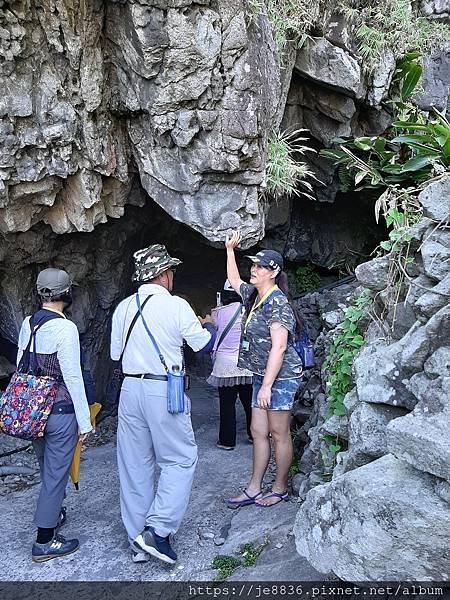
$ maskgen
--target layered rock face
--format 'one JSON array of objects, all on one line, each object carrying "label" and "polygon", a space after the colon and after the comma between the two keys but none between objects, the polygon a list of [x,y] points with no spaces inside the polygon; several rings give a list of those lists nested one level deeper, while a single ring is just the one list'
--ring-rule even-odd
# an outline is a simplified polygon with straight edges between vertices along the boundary
[{"label": "layered rock face", "polygon": [[[389,309],[384,323],[372,323],[367,330],[366,344],[354,362],[355,387],[345,400],[347,416],[340,419],[340,431],[331,418],[322,424],[321,430],[348,440],[348,451],[339,454],[331,483],[319,486],[308,492],[296,520],[295,530],[297,549],[322,573],[333,573],[344,580],[447,580],[450,572],[450,439],[448,434],[450,419],[450,238],[448,234],[450,219],[450,177],[445,177],[430,184],[419,196],[423,209],[423,219],[413,230],[412,255],[415,261],[409,265],[403,291],[395,314]],[[384,293],[394,255],[363,264],[356,269],[357,278],[377,293],[377,300],[391,309],[389,295]]]},{"label": "layered rock face", "polygon": [[257,190],[264,177],[267,136],[278,100],[279,74],[270,28],[263,15],[255,25],[247,26],[245,4],[242,0],[192,2],[188,0],[105,2],[101,0],[77,1],[52,0],[40,3],[20,0],[2,4],[0,30],[0,82],[4,91],[0,103],[0,142],[3,148],[0,169],[0,230],[4,232],[26,231],[37,222],[48,223],[54,232],[92,231],[96,225],[123,214],[123,207],[129,200],[132,172],[137,170],[144,188],[173,218],[182,221],[211,240],[223,240],[226,229],[240,225],[249,245],[262,237],[264,226],[263,209],[257,201]]}]

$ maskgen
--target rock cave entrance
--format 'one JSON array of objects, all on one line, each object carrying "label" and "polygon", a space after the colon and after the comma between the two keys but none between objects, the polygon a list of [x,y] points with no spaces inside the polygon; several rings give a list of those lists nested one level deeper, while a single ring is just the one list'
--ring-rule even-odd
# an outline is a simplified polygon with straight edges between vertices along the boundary
[{"label": "rock cave entrance", "polygon": [[[26,232],[6,235],[2,245],[3,259],[0,269],[1,287],[0,304],[1,334],[0,357],[11,363],[11,345],[15,345],[23,316],[36,310],[38,303],[34,285],[38,271],[50,265],[66,269],[78,283],[71,315],[79,327],[87,359],[93,371],[100,390],[104,389],[110,369],[108,354],[110,321],[113,310],[119,301],[135,289],[131,281],[133,269],[133,252],[152,243],[163,243],[170,253],[184,261],[175,278],[174,292],[187,298],[197,314],[206,314],[216,303],[216,292],[222,290],[226,275],[226,259],[224,248],[211,245],[198,233],[171,217],[136,184],[130,196],[131,203],[126,206],[124,216],[99,225],[91,232],[56,235],[47,225],[38,224]],[[350,265],[364,260],[383,237],[384,228],[376,225],[365,200],[339,194],[331,212],[328,203],[316,203],[300,197],[272,204],[268,213],[266,235],[259,245],[237,255],[244,280],[249,275],[249,263],[243,256],[265,247],[275,248],[285,255],[288,270],[293,274],[300,265],[313,265],[322,284],[337,280],[345,271],[346,256]]]}]

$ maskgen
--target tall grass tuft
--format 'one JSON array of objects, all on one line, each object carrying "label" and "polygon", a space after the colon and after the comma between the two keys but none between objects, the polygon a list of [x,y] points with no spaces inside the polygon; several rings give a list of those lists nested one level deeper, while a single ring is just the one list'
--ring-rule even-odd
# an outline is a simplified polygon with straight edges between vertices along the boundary
[{"label": "tall grass tuft", "polygon": [[370,72],[379,64],[388,49],[392,51],[396,59],[411,51],[418,51],[421,55],[429,52],[442,47],[444,43],[450,40],[450,28],[445,23],[433,22],[426,18],[417,15],[416,11],[412,8],[410,0],[380,0],[376,3],[363,0],[338,0],[337,9],[348,19],[356,34],[359,52],[364,59],[366,70]]},{"label": "tall grass tuft", "polygon": [[320,10],[321,0],[248,0],[247,7],[247,13],[250,20],[255,20],[258,15],[262,13],[266,13],[272,27],[274,39],[281,58],[288,42],[296,42],[313,27],[314,27],[320,16]]},{"label": "tall grass tuft", "polygon": [[311,183],[308,179],[317,179],[306,163],[297,161],[295,157],[299,155],[303,156],[307,152],[315,152],[315,150],[309,147],[304,144],[309,138],[302,135],[308,131],[300,128],[290,132],[273,132],[269,138],[268,153],[268,161],[266,175],[266,189],[268,194],[276,198],[283,196],[298,195],[305,195],[313,199],[310,193],[313,189]]},{"label": "tall grass tuft", "polygon": [[418,15],[410,0],[321,0],[247,0],[247,14],[250,20],[256,21],[257,16],[262,13],[266,13],[272,27],[273,35],[282,61],[286,45],[290,42],[299,43],[303,36],[309,35],[316,30],[323,31],[325,23],[334,12],[339,12],[345,16],[354,32],[360,53],[363,59],[366,70],[370,72],[379,64],[389,48],[397,59],[409,51],[419,51],[422,55],[441,47],[450,39],[450,29],[447,24],[434,21]]}]

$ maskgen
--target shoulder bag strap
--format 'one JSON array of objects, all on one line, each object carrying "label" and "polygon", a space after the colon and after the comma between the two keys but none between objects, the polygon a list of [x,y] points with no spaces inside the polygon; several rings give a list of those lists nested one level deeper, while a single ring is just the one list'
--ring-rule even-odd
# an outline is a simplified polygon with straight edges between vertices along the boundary
[{"label": "shoulder bag strap", "polygon": [[[56,318],[64,318],[55,313],[48,315],[44,315],[35,326],[34,321],[36,314],[35,312],[30,318],[29,322],[30,328],[30,337],[27,345],[23,352],[18,368],[19,370],[28,372],[30,368],[33,370],[37,367],[36,346],[36,334],[40,327],[47,322]],[[33,357],[34,366],[31,365],[31,354]],[[30,351],[32,347],[33,352]]]},{"label": "shoulder bag strap", "polygon": [[167,373],[169,371],[167,365],[155,339],[148,326],[143,315],[142,309],[143,309],[145,302],[141,306],[139,296],[139,294],[136,294],[136,303],[138,308],[138,312],[142,319],[145,329],[151,340],[157,353],[162,364]]},{"label": "shoulder bag strap", "polygon": [[[136,322],[140,315],[140,310],[138,310],[138,311],[134,316],[128,329],[125,341],[119,360],[120,364],[122,362],[123,356],[128,342],[132,331]],[[144,301],[142,305],[142,309],[148,301],[152,296],[153,295],[149,295]]]},{"label": "shoulder bag strap", "polygon": [[223,331],[220,337],[214,350],[214,353],[216,353],[219,347],[226,337],[234,324],[236,321],[242,309],[242,304],[240,304],[237,310]]},{"label": "shoulder bag strap", "polygon": [[272,299],[281,295],[285,295],[281,290],[277,289],[278,290],[275,290],[266,298],[262,304],[262,307],[264,311],[265,311],[268,305],[268,304]]}]

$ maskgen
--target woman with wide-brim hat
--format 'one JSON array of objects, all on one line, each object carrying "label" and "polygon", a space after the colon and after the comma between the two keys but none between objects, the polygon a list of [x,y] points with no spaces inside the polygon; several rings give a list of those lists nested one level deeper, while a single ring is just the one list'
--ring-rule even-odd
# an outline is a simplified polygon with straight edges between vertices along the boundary
[{"label": "woman with wide-brim hat", "polygon": [[[302,373],[302,363],[292,343],[301,330],[301,320],[296,309],[291,305],[287,295],[289,291],[286,275],[283,271],[283,257],[275,250],[264,250],[248,258],[252,261],[250,283],[245,283],[241,278],[235,259],[234,250],[241,240],[240,232],[235,231],[225,242],[227,253],[227,275],[232,287],[242,298],[246,310],[242,322],[242,337],[238,365],[253,372],[252,422],[253,450],[253,468],[250,480],[245,490],[239,495],[226,501],[230,509],[255,504],[267,507],[288,500],[287,478],[293,455],[292,439],[290,433],[290,419],[295,395],[300,384]],[[276,465],[276,477],[271,490],[267,493],[263,493],[261,486],[269,462],[271,450],[269,433],[274,444]]]}]

